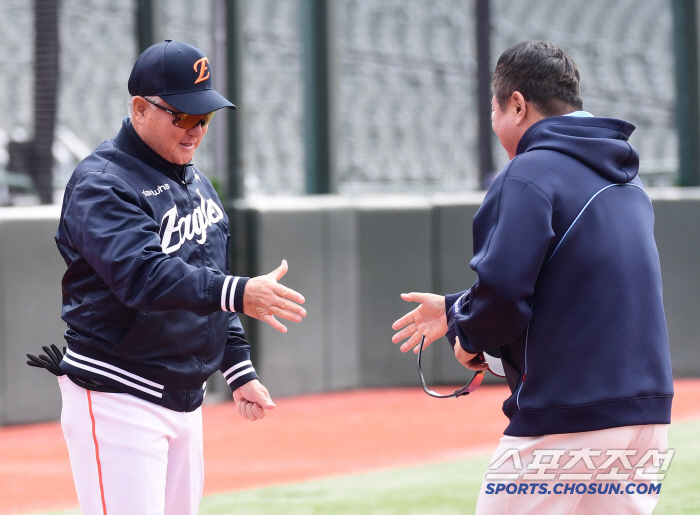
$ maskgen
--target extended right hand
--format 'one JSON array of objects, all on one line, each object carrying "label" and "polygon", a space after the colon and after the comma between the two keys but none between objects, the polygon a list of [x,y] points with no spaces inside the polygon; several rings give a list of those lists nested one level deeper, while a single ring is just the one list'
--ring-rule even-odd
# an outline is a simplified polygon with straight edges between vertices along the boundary
[{"label": "extended right hand", "polygon": [[282,260],[281,266],[265,275],[254,277],[248,280],[245,287],[243,299],[244,314],[263,321],[284,334],[288,329],[274,317],[276,316],[299,323],[306,314],[306,310],[297,304],[305,303],[304,297],[295,291],[276,282],[287,273],[288,267],[286,260]]},{"label": "extended right hand", "polygon": [[400,295],[405,300],[411,302],[421,302],[419,306],[392,324],[392,328],[399,331],[391,339],[395,344],[406,338],[410,338],[400,346],[401,352],[406,352],[413,348],[415,353],[419,352],[417,346],[425,334],[424,348],[429,346],[432,342],[445,335],[448,330],[445,307],[445,297],[436,294],[412,292],[412,293]]}]

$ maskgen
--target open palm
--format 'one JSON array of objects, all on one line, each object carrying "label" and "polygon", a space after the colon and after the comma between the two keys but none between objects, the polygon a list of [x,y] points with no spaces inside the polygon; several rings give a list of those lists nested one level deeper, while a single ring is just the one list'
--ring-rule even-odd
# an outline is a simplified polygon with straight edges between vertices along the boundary
[{"label": "open palm", "polygon": [[306,314],[306,310],[297,304],[305,303],[304,297],[297,292],[276,282],[286,274],[288,267],[286,260],[282,260],[281,265],[270,273],[249,279],[246,285],[243,300],[243,311],[247,315],[265,322],[282,333],[287,333],[287,328],[277,320],[275,316],[295,322],[300,322]]},{"label": "open palm", "polygon": [[402,317],[392,324],[393,330],[399,330],[392,338],[392,342],[396,344],[407,338],[409,339],[400,346],[402,353],[412,349],[417,352],[417,346],[420,342],[423,335],[425,335],[424,348],[439,338],[445,335],[448,329],[445,308],[445,296],[426,293],[413,292],[401,295],[403,299],[409,302],[420,302],[419,306]]}]

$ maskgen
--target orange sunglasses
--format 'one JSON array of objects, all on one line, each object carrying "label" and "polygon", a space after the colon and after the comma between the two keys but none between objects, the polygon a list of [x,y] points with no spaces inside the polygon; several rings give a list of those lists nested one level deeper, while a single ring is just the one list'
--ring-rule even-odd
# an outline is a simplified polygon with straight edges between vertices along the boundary
[{"label": "orange sunglasses", "polygon": [[203,127],[209,124],[213,117],[214,117],[215,111],[214,111],[200,115],[192,115],[181,112],[174,111],[163,106],[153,101],[146,97],[142,97],[149,103],[161,109],[175,117],[172,122],[175,126],[185,129],[191,129],[201,124]]}]

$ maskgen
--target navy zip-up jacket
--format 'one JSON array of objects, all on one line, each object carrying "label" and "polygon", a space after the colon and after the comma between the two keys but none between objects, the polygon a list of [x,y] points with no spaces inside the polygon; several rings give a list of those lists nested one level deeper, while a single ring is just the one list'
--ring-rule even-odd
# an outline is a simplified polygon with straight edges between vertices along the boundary
[{"label": "navy zip-up jacket", "polygon": [[653,207],[638,177],[638,153],[627,141],[635,127],[627,122],[610,118],[561,116],[543,119],[532,125],[519,142],[516,154],[495,179],[473,221],[474,256],[470,264],[479,278],[468,291],[446,297],[450,343],[458,336],[462,348],[470,353],[499,351],[512,394],[502,407],[510,421],[505,435],[528,436],[588,431],[628,425],[669,424],[673,390],[671,365],[663,305],[660,265],[653,232],[654,222]]},{"label": "navy zip-up jacket", "polygon": [[62,317],[68,325],[65,335],[68,351],[61,364],[61,370],[106,390],[130,394],[176,411],[192,411],[201,405],[208,377],[220,368],[232,390],[258,377],[251,363],[249,349],[237,313],[242,311],[243,292],[248,278],[228,276],[230,239],[228,218],[216,192],[207,178],[191,164],[180,166],[164,160],[141,140],[127,117],[117,137],[104,142],[75,168],[66,188],[56,243],[68,267],[62,281],[63,297]]}]

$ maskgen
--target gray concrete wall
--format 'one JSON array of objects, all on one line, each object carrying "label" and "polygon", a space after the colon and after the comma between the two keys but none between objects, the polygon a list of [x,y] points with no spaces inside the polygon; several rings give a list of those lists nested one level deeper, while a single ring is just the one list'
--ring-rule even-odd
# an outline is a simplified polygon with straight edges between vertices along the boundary
[{"label": "gray concrete wall", "polygon": [[674,375],[678,377],[700,377],[700,187],[683,190],[672,189],[651,191],[650,195],[653,201],[656,219],[655,234],[662,270],[664,301]]},{"label": "gray concrete wall", "polygon": [[45,370],[27,367],[25,353],[39,354],[42,346],[54,343],[62,348],[65,325],[60,318],[61,306],[61,278],[65,269],[65,265],[54,243],[54,236],[58,227],[59,207],[13,208],[0,209],[0,424],[24,423],[55,419],[60,415],[61,400],[56,378]]},{"label": "gray concrete wall", "polygon": [[[468,195],[438,197],[434,199],[435,254],[434,283],[434,292],[444,295],[459,292],[467,289],[476,281],[476,273],[468,266],[473,254],[472,247],[472,220],[483,199],[483,193],[473,193]],[[436,343],[434,363],[432,372],[436,381],[448,384],[455,384],[466,381],[469,373],[455,360],[453,352],[446,339]],[[496,383],[505,381],[487,373],[484,380],[488,383]]]},{"label": "gray concrete wall", "polygon": [[322,210],[303,210],[292,214],[282,211],[261,210],[255,212],[257,233],[256,238],[258,260],[256,267],[259,273],[267,273],[279,266],[282,259],[286,259],[290,265],[290,272],[280,282],[302,293],[306,299],[305,306],[309,314],[304,323],[298,324],[280,320],[290,331],[284,335],[265,324],[260,323],[257,334],[260,342],[266,342],[256,350],[256,368],[265,374],[265,385],[273,391],[288,391],[292,394],[323,390],[323,382],[325,339],[323,319],[321,313],[325,302],[324,281],[324,245],[323,232],[324,218]]},{"label": "gray concrete wall", "polygon": [[[482,194],[411,197],[346,197],[324,196],[289,199],[271,198],[240,202],[231,213],[236,274],[253,275],[270,272],[285,258],[291,267],[281,282],[305,295],[308,315],[301,324],[285,322],[290,332],[282,335],[260,322],[244,318],[244,325],[254,347],[254,361],[264,383],[275,396],[372,386],[418,385],[414,353],[403,354],[391,342],[393,321],[413,307],[399,298],[402,292],[429,291],[443,294],[467,289],[476,278],[468,265],[472,255],[471,221],[483,198]],[[0,209],[0,425],[56,419],[60,411],[60,395],[53,375],[26,366],[24,354],[39,352],[42,345],[61,342],[64,325],[60,318],[60,280],[65,269],[53,239],[58,223],[58,207]],[[700,286],[700,189],[650,191],[656,211],[656,236],[662,267],[665,303],[675,376],[700,376],[700,324],[698,294]],[[424,353],[424,371],[430,384],[453,384],[468,380],[471,375],[454,362],[450,346],[442,339]],[[214,380],[210,400],[228,398],[219,380]]]}]

